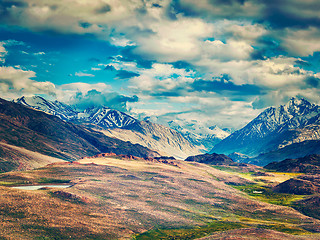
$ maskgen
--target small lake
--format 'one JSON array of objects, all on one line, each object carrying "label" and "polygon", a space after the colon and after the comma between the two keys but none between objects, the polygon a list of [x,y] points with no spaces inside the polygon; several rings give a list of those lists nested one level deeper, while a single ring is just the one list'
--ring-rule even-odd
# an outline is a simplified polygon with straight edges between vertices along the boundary
[{"label": "small lake", "polygon": [[12,187],[12,188],[24,190],[36,190],[47,187],[52,188],[67,188],[72,186],[70,185],[30,185],[28,186],[18,186]]}]

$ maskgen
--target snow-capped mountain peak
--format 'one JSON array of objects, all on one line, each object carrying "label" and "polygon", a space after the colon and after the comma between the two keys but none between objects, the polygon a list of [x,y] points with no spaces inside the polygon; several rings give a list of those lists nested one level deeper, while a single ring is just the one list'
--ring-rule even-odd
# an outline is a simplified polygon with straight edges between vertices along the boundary
[{"label": "snow-capped mountain peak", "polygon": [[316,123],[320,121],[320,107],[307,101],[306,99],[295,98],[291,98],[289,102],[276,108],[275,107],[271,107],[262,112],[259,116],[254,119],[244,127],[230,135],[230,136],[215,146],[212,151],[220,153],[227,153],[238,152],[250,155],[255,155],[264,151],[264,149],[269,149],[271,146],[276,144],[274,139],[282,135],[287,131],[294,129],[298,129],[303,128],[308,125]]},{"label": "snow-capped mountain peak", "polygon": [[39,96],[27,97],[22,97],[15,100],[14,102],[54,115],[58,117],[63,120],[84,123],[90,123],[95,124],[101,127],[108,128],[123,128],[136,122],[137,120],[130,116],[117,110],[111,109],[105,106],[101,107],[90,107],[82,111],[77,110],[70,106],[61,102],[57,101],[50,101],[43,98]]},{"label": "snow-capped mountain peak", "polygon": [[22,96],[22,97],[15,100],[13,101],[15,102],[32,108],[38,110],[54,115],[58,117],[63,120],[70,120],[76,117],[78,113],[75,109],[68,105],[58,101],[50,101],[45,99],[40,96],[36,96],[28,97]]},{"label": "snow-capped mountain peak", "polygon": [[138,121],[132,117],[126,114],[114,109],[111,109],[107,107],[95,107],[87,109],[86,109],[80,118],[86,117],[83,119],[89,122],[100,126],[106,128],[124,128]]}]

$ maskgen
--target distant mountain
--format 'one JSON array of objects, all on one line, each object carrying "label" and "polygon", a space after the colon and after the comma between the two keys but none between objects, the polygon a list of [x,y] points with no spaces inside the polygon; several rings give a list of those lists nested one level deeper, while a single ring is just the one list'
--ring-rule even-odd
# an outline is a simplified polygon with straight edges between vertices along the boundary
[{"label": "distant mountain", "polygon": [[[80,125],[73,124],[69,122],[63,121],[59,118],[55,116],[47,114],[41,111],[37,111],[19,104],[0,99],[0,137],[2,144],[0,151],[0,160],[7,163],[2,164],[6,164],[12,160],[12,156],[6,154],[9,148],[16,150],[18,146],[19,154],[23,154],[23,149],[60,159],[69,160],[75,160],[81,157],[94,155],[100,153],[105,153],[112,152],[118,154],[123,154],[132,155],[140,157],[159,156],[158,153],[140,145],[122,141],[114,138],[108,137],[101,133]],[[24,160],[28,160],[27,156]]]},{"label": "distant mountain", "polygon": [[124,141],[130,141],[131,143],[138,144],[154,150],[165,156],[173,156],[179,159],[183,159],[190,155],[199,154],[201,149],[205,151],[203,146],[194,146],[178,132],[174,130],[161,125],[148,122],[140,121],[122,112],[106,107],[92,107],[88,108],[83,111],[79,111],[63,103],[56,101],[50,101],[38,96],[32,97],[23,97],[14,101],[16,102],[35,109],[57,116],[63,120],[79,124],[84,124],[92,129],[103,132],[107,136],[120,139]]},{"label": "distant mountain", "polygon": [[227,156],[223,154],[219,154],[214,153],[210,154],[204,154],[193,156],[188,157],[185,161],[189,161],[202,163],[214,165],[230,165],[236,164],[232,159]]},{"label": "distant mountain", "polygon": [[285,147],[270,151],[266,153],[259,154],[258,156],[251,158],[246,159],[244,162],[253,164],[261,166],[265,166],[269,163],[276,161],[281,161],[285,159],[292,159],[304,157],[304,156],[312,154],[320,154],[320,140],[308,140],[298,143],[294,143]]},{"label": "distant mountain", "polygon": [[[215,146],[211,151],[220,153],[229,154],[235,152],[241,153],[252,157],[264,153],[279,150],[294,143],[301,143],[307,140],[320,140],[320,136],[316,133],[312,134],[313,131],[319,131],[320,115],[320,107],[311,103],[304,99],[292,98],[287,104],[277,108],[271,107],[267,109],[243,128],[235,132]],[[303,134],[308,130],[308,134]]]},{"label": "distant mountain", "polygon": [[198,146],[203,149],[202,152],[207,152],[211,149],[218,143],[230,135],[230,132],[220,129],[218,126],[204,127],[200,124],[196,122],[194,122],[190,123],[175,119],[169,122],[168,123],[169,127],[179,132],[191,143],[196,146]]},{"label": "distant mountain", "polygon": [[287,159],[280,162],[274,162],[270,163],[264,167],[264,168],[277,171],[280,172],[295,172],[299,173],[316,174],[320,174],[320,155],[314,154],[313,155],[309,155],[301,158],[295,159]]},{"label": "distant mountain", "polygon": [[101,130],[104,134],[111,137],[115,137],[124,141],[129,141],[133,143],[137,143],[149,148],[155,150],[164,156],[172,156],[179,159],[183,159],[190,155],[199,154],[200,150],[183,137],[180,133],[172,129],[158,124],[152,123],[148,121],[136,121],[136,122],[121,129],[119,128],[107,129]]},{"label": "distant mountain", "polygon": [[136,122],[137,120],[128,115],[117,110],[111,109],[107,107],[92,107],[88,108],[83,111],[76,110],[76,109],[68,105],[58,101],[50,101],[43,98],[39,96],[34,96],[32,97],[22,97],[13,101],[15,102],[35,109],[43,111],[49,114],[55,115],[63,120],[78,123],[85,123],[94,124],[104,128],[122,128],[127,126]]},{"label": "distant mountain", "polygon": [[51,101],[47,100],[42,97],[38,96],[28,97],[22,96],[22,97],[15,100],[13,102],[18,103],[31,108],[42,111],[47,113],[58,117],[61,119],[66,121],[71,120],[77,118],[78,113],[75,109],[68,105],[58,101]]}]

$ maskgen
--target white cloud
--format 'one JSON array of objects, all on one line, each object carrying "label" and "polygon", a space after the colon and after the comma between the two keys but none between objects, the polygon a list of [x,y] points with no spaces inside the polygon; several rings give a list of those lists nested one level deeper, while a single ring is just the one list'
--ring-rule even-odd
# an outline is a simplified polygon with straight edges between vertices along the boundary
[{"label": "white cloud", "polygon": [[0,64],[1,62],[4,63],[5,61],[5,56],[7,55],[7,51],[4,46],[4,42],[0,42]]},{"label": "white cloud", "polygon": [[211,41],[207,40],[202,44],[203,48],[203,52],[201,52],[201,57],[203,58],[214,59],[218,59],[222,61],[230,60],[235,59],[246,59],[250,58],[250,56],[254,49],[251,45],[244,41],[236,41],[232,39],[226,41],[226,43],[223,43],[223,42],[219,40]]},{"label": "white cloud", "polygon": [[[18,24],[36,31],[51,30],[62,33],[75,33],[80,34],[87,33],[102,34],[108,30],[105,26],[106,24],[119,23],[122,19],[126,19],[135,15],[136,11],[144,6],[143,1],[137,0],[133,1],[129,0],[108,0],[110,1],[100,0],[93,1],[85,0],[76,0],[62,1],[50,0],[46,1],[30,0],[22,0],[20,5],[15,5],[5,8],[6,12],[4,20],[8,23]],[[23,6],[23,3],[28,6],[28,7]]]},{"label": "white cloud", "polygon": [[67,99],[74,95],[78,92],[80,92],[83,94],[87,94],[88,92],[89,91],[94,89],[103,92],[109,91],[111,90],[111,86],[104,83],[98,83],[92,84],[81,82],[78,82],[74,83],[65,84],[58,86],[58,89],[61,90],[61,94],[59,97],[60,100],[62,96],[65,99]]},{"label": "white cloud", "polygon": [[251,84],[262,87],[271,88],[285,88],[288,86],[293,85],[298,86],[303,83],[303,79],[312,73],[295,66],[295,62],[299,59],[280,56],[281,57],[276,57],[265,60],[241,60],[237,61],[235,60],[223,62],[218,60],[204,59],[194,63],[195,64],[200,67],[205,67],[207,71],[212,73],[207,76],[208,78],[213,77],[218,77],[223,74],[228,74],[236,85]]},{"label": "white cloud", "polygon": [[0,67],[0,88],[1,96],[7,98],[14,98],[19,97],[22,95],[43,94],[52,95],[56,95],[56,89],[54,84],[50,82],[38,82],[31,79],[36,76],[35,72],[23,70],[18,68],[10,67]]},{"label": "white cloud", "polygon": [[128,46],[135,46],[136,44],[130,40],[127,39],[122,37],[123,38],[119,38],[111,37],[110,40],[111,44],[115,46],[125,47]]},{"label": "white cloud", "polygon": [[36,52],[38,53],[34,53],[34,55],[45,55],[45,52]]},{"label": "white cloud", "polygon": [[298,30],[287,29],[285,33],[281,38],[283,42],[282,41],[282,46],[290,53],[294,55],[302,56],[306,56],[313,55],[314,52],[316,52],[320,51],[320,28],[310,27],[308,29]]},{"label": "white cloud", "polygon": [[137,44],[137,48],[135,49],[135,53],[140,54],[149,59],[155,59],[159,61],[172,62],[180,60],[189,60],[198,56],[201,52],[201,47],[200,47],[202,39],[211,37],[213,33],[213,25],[205,22],[201,19],[185,18],[181,17],[174,21],[162,19],[150,23],[146,28],[148,30],[153,32],[146,36],[135,34],[132,36]]},{"label": "white cloud", "polygon": [[204,14],[211,18],[234,17],[232,18],[246,17],[250,18],[251,17],[255,17],[263,14],[264,5],[258,1],[252,0],[243,1],[243,3],[240,1],[236,1],[230,0],[226,1],[216,0],[203,0],[199,1],[189,0],[181,0],[180,3],[183,7],[186,7],[200,14]]},{"label": "white cloud", "polygon": [[95,77],[95,75],[87,73],[80,72],[76,72],[75,75],[75,76],[82,77]]}]

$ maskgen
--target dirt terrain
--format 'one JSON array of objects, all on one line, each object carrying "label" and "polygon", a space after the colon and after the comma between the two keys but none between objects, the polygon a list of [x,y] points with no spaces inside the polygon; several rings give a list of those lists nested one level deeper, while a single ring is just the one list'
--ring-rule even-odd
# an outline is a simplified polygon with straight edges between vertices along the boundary
[{"label": "dirt terrain", "polygon": [[[302,214],[288,205],[291,201],[302,198],[301,196],[273,195],[264,194],[269,190],[261,185],[263,179],[271,176],[255,176],[256,172],[249,172],[237,173],[235,169],[225,167],[224,171],[205,164],[173,160],[167,161],[153,161],[136,158],[132,159],[115,156],[106,156],[102,157],[82,159],[76,162],[68,163],[54,163],[42,168],[25,172],[8,172],[0,175],[0,225],[0,236],[4,239],[187,239],[197,239],[218,232],[235,229],[267,229],[288,234],[319,236],[320,228],[320,221]],[[14,189],[9,186],[44,183],[51,184],[66,183],[73,185],[69,188],[61,189],[45,188],[33,191]],[[287,179],[293,176],[289,174],[280,179]]]}]

